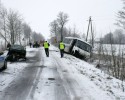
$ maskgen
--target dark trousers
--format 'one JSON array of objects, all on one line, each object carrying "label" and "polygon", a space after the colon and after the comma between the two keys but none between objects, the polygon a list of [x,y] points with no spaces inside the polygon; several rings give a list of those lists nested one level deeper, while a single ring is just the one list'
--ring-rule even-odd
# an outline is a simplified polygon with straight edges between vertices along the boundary
[{"label": "dark trousers", "polygon": [[31,45],[30,43],[30,47],[31,49]]},{"label": "dark trousers", "polygon": [[60,51],[61,59],[64,55],[64,49],[60,49]]},{"label": "dark trousers", "polygon": [[47,57],[49,57],[49,49],[47,48],[45,48],[45,52]]}]

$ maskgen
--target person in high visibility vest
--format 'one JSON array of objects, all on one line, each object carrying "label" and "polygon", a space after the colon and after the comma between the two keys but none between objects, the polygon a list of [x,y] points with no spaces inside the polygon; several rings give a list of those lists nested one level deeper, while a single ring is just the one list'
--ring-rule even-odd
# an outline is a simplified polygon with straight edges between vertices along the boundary
[{"label": "person in high visibility vest", "polygon": [[45,50],[46,56],[49,57],[49,47],[50,45],[46,40],[43,44],[43,46]]},{"label": "person in high visibility vest", "polygon": [[64,50],[65,46],[63,42],[61,41],[60,40],[59,46],[61,58],[64,56]]}]

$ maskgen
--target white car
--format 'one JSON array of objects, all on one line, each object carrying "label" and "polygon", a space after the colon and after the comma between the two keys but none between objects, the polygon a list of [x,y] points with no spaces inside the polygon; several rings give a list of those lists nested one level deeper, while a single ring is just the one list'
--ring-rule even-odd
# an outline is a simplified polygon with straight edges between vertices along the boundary
[{"label": "white car", "polygon": [[3,53],[0,53],[0,69],[6,69],[7,67],[7,62],[6,57],[7,56],[3,55]]}]

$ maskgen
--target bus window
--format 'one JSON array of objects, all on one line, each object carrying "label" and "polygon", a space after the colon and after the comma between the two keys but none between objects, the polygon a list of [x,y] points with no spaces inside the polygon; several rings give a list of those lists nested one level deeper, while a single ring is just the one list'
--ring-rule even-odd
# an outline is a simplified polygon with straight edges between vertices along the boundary
[{"label": "bus window", "polygon": [[78,40],[77,43],[77,47],[79,47],[79,48],[88,52],[91,52],[91,46],[84,42]]}]

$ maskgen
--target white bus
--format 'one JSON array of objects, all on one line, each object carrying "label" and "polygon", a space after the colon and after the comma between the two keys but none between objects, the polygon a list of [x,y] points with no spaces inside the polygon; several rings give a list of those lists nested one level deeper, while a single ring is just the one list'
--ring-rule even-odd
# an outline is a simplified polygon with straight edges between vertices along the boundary
[{"label": "white bus", "polygon": [[64,40],[65,47],[64,52],[72,54],[76,56],[77,57],[79,57],[86,60],[86,59],[90,58],[91,53],[92,49],[92,46],[88,43],[78,38],[70,37],[65,37]]}]

